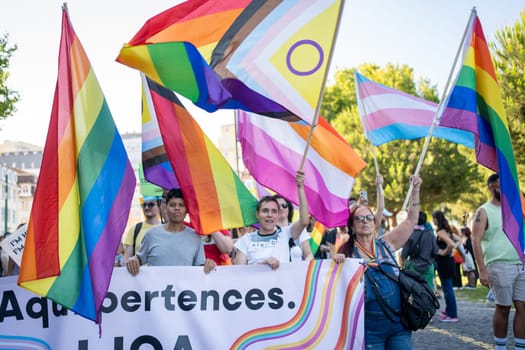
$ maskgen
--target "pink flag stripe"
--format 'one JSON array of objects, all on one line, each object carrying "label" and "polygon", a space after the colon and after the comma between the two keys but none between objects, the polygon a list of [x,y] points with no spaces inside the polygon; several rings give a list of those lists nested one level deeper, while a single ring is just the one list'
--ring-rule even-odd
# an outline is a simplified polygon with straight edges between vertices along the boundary
[{"label": "pink flag stripe", "polygon": [[[242,145],[243,161],[254,177],[259,183],[280,194],[297,204],[297,189],[295,183],[295,173],[300,166],[306,142],[287,122],[254,116],[240,111],[239,116],[239,139]],[[329,227],[345,225],[348,217],[348,211],[347,202],[355,179],[347,174],[348,169],[341,169],[324,159],[316,149],[312,148],[308,151],[308,156],[303,168],[306,175],[305,182],[305,191],[311,214],[322,223]],[[339,150],[338,157],[352,156],[349,151]],[[364,167],[364,162],[359,159],[354,162],[362,166],[358,171]]]},{"label": "pink flag stripe", "polygon": [[[422,110],[413,109],[391,108],[385,108],[374,112],[367,115],[367,127],[372,130],[377,129],[398,123],[407,124],[417,126],[428,126],[430,117],[430,124],[435,113]],[[401,116],[398,118],[391,118],[390,116],[395,114]]]},{"label": "pink flag stripe", "polygon": [[411,100],[417,104],[427,105],[429,110],[437,110],[437,104],[433,102],[422,99],[399,90],[384,86],[374,82],[370,81],[365,81],[360,84],[360,88],[361,90],[360,94],[362,99],[372,96],[381,95],[390,95],[399,100],[400,95],[407,98],[405,100]]}]

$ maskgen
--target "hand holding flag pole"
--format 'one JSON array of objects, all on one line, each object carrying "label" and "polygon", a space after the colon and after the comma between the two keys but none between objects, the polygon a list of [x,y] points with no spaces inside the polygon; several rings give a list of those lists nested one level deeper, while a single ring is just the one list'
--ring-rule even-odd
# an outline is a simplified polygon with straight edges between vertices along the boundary
[{"label": "hand holding flag pole", "polygon": [[[466,37],[472,22],[476,16],[476,9],[477,8],[473,7],[468,21],[461,40],[451,69],[439,104],[434,118],[428,134],[425,139],[425,143],[421,154],[415,170],[413,175],[416,176],[418,175],[425,157],[433,132],[434,128],[438,125],[440,119],[443,112],[443,107],[452,79],[453,74],[463,47],[466,39]],[[402,211],[405,211],[408,205],[408,203],[413,187],[411,182],[408,191],[402,207]]]}]

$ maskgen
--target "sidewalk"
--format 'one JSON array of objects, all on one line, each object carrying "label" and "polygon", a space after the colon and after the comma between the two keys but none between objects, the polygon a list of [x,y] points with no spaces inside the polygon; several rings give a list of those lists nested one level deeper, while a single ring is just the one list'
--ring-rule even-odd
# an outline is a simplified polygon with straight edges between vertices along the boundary
[{"label": "sidewalk", "polygon": [[[459,323],[444,323],[438,321],[438,315],[436,315],[430,324],[424,329],[413,333],[413,350],[431,350],[435,349],[446,350],[487,349],[494,349],[492,329],[492,318],[494,310],[494,303],[476,303],[463,300],[457,299],[458,313]],[[512,336],[512,332],[509,328],[507,347],[509,349],[513,349]],[[510,315],[509,324],[511,329],[514,315],[513,309]],[[444,308],[444,301],[441,297],[440,301],[442,309]]]}]

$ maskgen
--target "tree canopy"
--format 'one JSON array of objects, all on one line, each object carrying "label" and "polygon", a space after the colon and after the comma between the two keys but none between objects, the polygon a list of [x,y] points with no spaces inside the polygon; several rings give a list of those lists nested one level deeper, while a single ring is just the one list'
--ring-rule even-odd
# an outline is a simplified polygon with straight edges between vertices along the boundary
[{"label": "tree canopy", "polygon": [[[422,207],[426,210],[445,209],[454,211],[456,218],[461,218],[469,211],[473,211],[485,198],[480,188],[485,177],[476,163],[473,150],[443,140],[432,138],[420,172],[423,179],[422,191]],[[343,69],[336,72],[334,84],[326,88],[321,112],[363,158],[369,164],[356,179],[354,193],[367,189],[370,198],[374,198],[376,192],[375,183],[376,171],[373,160],[370,143],[365,139],[357,108],[354,78],[354,69]],[[398,140],[374,148],[380,173],[385,177],[385,203],[387,208],[395,212],[400,211],[409,187],[408,179],[414,172],[424,146],[424,139],[412,141]],[[422,98],[438,102],[437,89],[428,79],[420,79],[418,83],[414,82],[413,69],[405,65],[400,66],[389,64],[382,68],[372,64],[364,64],[358,67],[359,72],[377,82]]]},{"label": "tree canopy", "polygon": [[7,80],[9,77],[9,65],[11,56],[17,49],[16,45],[12,46],[9,46],[8,41],[8,35],[6,34],[0,36],[0,119],[5,119],[12,115],[16,110],[15,106],[19,99],[19,95],[18,92],[11,90],[7,85]]}]

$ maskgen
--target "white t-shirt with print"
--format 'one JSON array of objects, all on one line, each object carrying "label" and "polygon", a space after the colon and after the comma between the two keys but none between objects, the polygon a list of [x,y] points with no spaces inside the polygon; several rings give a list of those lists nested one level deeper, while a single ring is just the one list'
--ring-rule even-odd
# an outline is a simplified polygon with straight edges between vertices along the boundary
[{"label": "white t-shirt with print", "polygon": [[262,235],[257,231],[248,233],[239,238],[235,244],[235,247],[247,257],[247,264],[253,264],[261,262],[270,257],[275,257],[281,262],[290,262],[289,241],[291,234],[290,225],[285,227],[278,227],[274,233],[270,235]]}]

